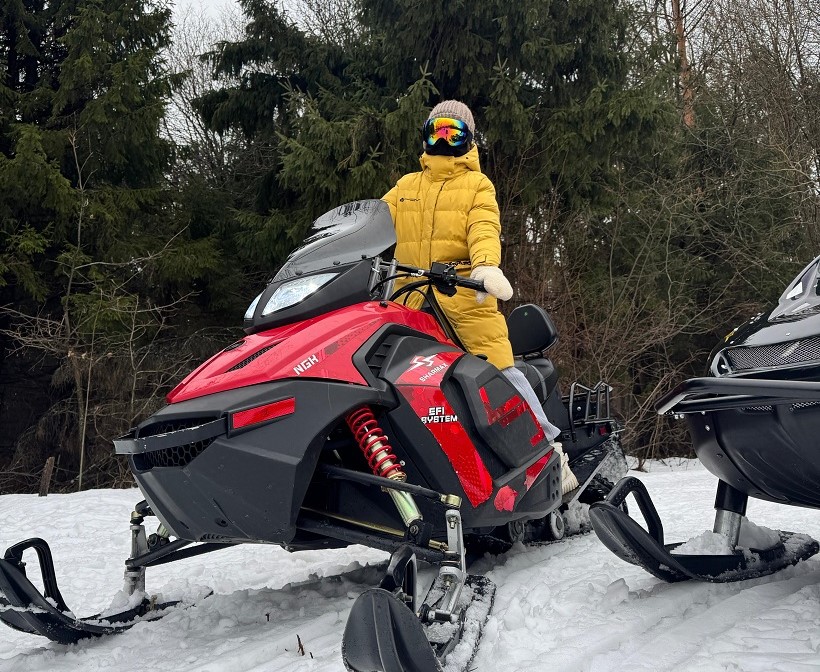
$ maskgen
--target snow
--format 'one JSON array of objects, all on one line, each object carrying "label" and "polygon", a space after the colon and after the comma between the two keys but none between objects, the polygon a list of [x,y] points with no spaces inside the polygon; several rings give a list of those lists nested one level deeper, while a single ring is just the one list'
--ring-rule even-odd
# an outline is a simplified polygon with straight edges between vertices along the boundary
[{"label": "snow", "polygon": [[[733,555],[733,550],[726,536],[708,530],[690,539],[676,548],[673,553],[684,555]],[[741,519],[740,533],[737,544],[739,550],[751,552],[751,549],[762,550],[771,549],[781,540],[777,531],[754,523],[746,518]]]},{"label": "snow", "polygon": [[[472,667],[476,672],[537,670],[609,672],[614,670],[764,672],[820,670],[820,560],[813,558],[771,576],[730,584],[687,583],[667,584],[612,555],[592,533],[541,547],[516,546],[503,556],[480,558],[470,571],[485,573],[497,584],[495,603]],[[142,622],[123,634],[64,646],[6,628],[0,629],[0,672],[47,672],[115,670],[119,672],[276,672],[337,672],[344,669],[339,655],[346,616],[356,596],[378,582],[386,559],[385,553],[361,547],[290,554],[277,547],[246,545],[147,569],[147,590],[163,599],[201,600],[196,606],[176,610],[160,621]],[[138,491],[95,490],[71,495],[8,495],[0,497],[0,550],[26,537],[41,536],[51,543],[62,595],[78,615],[88,615],[108,608],[122,586],[123,561],[130,549],[128,521],[133,504],[141,498]],[[715,478],[695,462],[683,461],[669,465],[652,464],[649,473],[629,472],[645,482],[663,520],[667,542],[699,538],[712,527]],[[787,529],[820,538],[820,512],[749,500],[748,515],[763,530],[749,528],[754,539],[765,538],[768,530]],[[37,570],[33,555],[28,566],[33,579]]]},{"label": "snow", "polygon": [[728,537],[711,531],[704,531],[702,534],[692,538],[679,546],[674,551],[675,555],[733,555],[733,550],[730,545]]}]

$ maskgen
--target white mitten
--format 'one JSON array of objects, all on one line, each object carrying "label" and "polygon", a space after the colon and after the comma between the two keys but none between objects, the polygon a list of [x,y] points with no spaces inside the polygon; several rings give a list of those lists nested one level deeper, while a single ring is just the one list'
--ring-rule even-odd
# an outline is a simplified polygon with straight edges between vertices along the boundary
[{"label": "white mitten", "polygon": [[469,278],[480,281],[483,281],[486,292],[476,292],[476,302],[481,303],[486,299],[487,293],[503,301],[509,300],[513,295],[513,289],[511,285],[504,275],[500,268],[493,266],[480,266],[473,269]]}]

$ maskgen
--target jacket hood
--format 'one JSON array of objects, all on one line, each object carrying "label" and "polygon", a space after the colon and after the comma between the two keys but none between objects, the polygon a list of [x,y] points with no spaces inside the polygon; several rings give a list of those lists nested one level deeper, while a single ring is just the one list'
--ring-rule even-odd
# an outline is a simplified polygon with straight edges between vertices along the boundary
[{"label": "jacket hood", "polygon": [[480,166],[477,146],[473,143],[473,147],[463,156],[457,157],[442,155],[431,155],[424,152],[420,157],[420,162],[423,172],[433,180],[436,181],[455,176],[468,171],[473,171],[480,172]]}]

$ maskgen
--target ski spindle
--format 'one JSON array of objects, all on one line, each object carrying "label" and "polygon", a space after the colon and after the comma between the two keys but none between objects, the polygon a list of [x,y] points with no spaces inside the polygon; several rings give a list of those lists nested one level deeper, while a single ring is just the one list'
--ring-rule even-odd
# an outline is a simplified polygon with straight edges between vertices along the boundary
[{"label": "ski spindle", "polygon": [[[130,558],[136,558],[148,552],[148,544],[145,531],[143,514],[135,510],[131,515],[131,522],[130,526],[131,534],[131,554]],[[124,592],[128,595],[133,595],[136,591],[145,592],[145,566],[131,569],[126,565],[124,576]]]}]

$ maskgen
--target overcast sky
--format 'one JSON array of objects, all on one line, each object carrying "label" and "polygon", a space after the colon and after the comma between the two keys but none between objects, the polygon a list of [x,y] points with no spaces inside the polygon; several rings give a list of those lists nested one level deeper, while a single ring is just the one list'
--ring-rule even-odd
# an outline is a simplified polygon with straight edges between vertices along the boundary
[{"label": "overcast sky", "polygon": [[210,14],[217,16],[224,7],[235,4],[237,0],[176,0],[176,11],[188,6],[205,9]]}]

